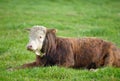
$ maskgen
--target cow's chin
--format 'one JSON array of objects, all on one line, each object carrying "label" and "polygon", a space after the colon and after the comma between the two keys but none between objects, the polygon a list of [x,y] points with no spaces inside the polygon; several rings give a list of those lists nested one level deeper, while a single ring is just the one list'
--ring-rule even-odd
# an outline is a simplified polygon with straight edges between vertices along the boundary
[{"label": "cow's chin", "polygon": [[33,49],[29,49],[27,48],[28,51],[35,51]]},{"label": "cow's chin", "polygon": [[42,57],[46,54],[45,53],[41,53],[41,52],[37,50],[36,52],[35,50],[35,54],[41,57]]},{"label": "cow's chin", "polygon": [[40,51],[35,51],[35,54],[39,56],[40,56]]},{"label": "cow's chin", "polygon": [[41,53],[41,50],[37,49],[30,49],[28,50],[36,54],[37,55],[43,57],[41,56],[45,55],[45,53]]},{"label": "cow's chin", "polygon": [[40,55],[40,51],[38,49],[34,49],[32,50],[36,55]]}]

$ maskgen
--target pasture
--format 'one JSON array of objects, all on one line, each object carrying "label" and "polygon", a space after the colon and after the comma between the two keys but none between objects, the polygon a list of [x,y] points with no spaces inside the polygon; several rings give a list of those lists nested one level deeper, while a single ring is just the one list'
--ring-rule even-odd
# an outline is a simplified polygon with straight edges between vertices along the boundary
[{"label": "pasture", "polygon": [[49,28],[54,28],[58,29],[57,36],[68,37],[98,37],[112,42],[118,46],[120,49],[120,0],[0,0],[0,81],[120,81],[120,68],[110,67],[99,68],[96,72],[92,71],[89,71],[85,69],[76,69],[59,67],[55,66],[49,67],[37,67],[28,69],[24,69],[9,71],[8,68],[13,68],[19,66],[20,66],[25,63],[33,62],[35,59],[35,54],[26,50],[26,46],[29,40],[28,39],[28,32],[23,29],[31,27],[34,25],[41,25],[45,26]]}]

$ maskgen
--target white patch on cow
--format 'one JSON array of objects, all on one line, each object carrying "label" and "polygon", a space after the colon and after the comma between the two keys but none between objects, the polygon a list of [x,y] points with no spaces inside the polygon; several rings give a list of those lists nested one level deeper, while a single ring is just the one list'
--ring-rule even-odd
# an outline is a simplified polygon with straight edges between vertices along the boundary
[{"label": "white patch on cow", "polygon": [[35,51],[35,54],[40,56],[41,55],[39,51]]},{"label": "white patch on cow", "polygon": [[[33,29],[32,27],[30,31],[29,42],[27,46],[28,49],[33,51],[37,54],[35,55],[40,55],[40,51],[42,48],[43,42],[45,38],[46,34],[46,30],[47,31],[45,27],[41,26],[34,26]],[[28,48],[29,47],[31,48]]]}]

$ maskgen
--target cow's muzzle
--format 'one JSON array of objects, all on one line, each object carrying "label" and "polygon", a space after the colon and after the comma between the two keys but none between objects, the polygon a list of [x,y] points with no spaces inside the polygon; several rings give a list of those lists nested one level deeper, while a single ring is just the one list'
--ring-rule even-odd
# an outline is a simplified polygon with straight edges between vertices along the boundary
[{"label": "cow's muzzle", "polygon": [[27,50],[32,51],[33,51],[32,46],[33,45],[28,45],[27,48]]}]

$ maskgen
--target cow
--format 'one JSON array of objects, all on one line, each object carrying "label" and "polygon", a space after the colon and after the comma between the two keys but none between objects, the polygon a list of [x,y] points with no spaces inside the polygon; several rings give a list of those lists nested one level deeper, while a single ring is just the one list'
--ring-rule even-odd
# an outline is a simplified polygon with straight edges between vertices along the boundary
[{"label": "cow", "polygon": [[112,43],[105,40],[103,40],[99,38],[92,37],[78,38],[68,38],[60,37],[56,36],[56,29],[50,29],[43,26],[34,26],[31,28],[26,29],[30,32],[29,37],[29,42],[27,45],[27,49],[35,53],[36,54],[36,58],[35,62],[30,63],[22,65],[22,68],[26,68],[42,66],[54,66],[54,65],[62,67],[73,68],[85,68],[89,69],[93,68],[93,69],[101,67],[108,66],[120,67],[120,49],[115,45]]}]

